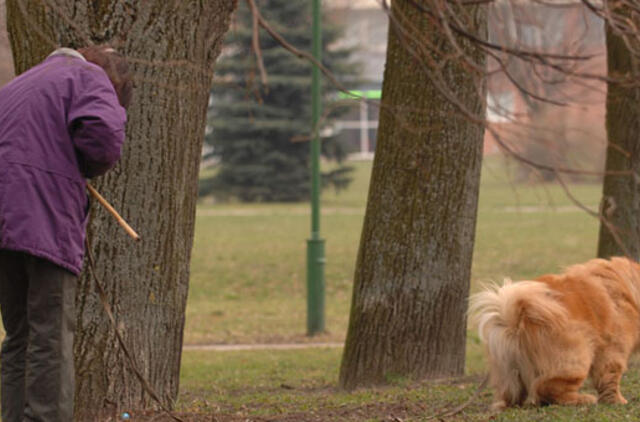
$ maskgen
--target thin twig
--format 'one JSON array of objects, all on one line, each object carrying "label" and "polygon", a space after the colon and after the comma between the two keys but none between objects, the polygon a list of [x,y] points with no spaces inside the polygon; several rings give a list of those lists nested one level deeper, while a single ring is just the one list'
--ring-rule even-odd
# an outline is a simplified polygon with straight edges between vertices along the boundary
[{"label": "thin twig", "polygon": [[469,406],[478,398],[480,394],[488,385],[489,375],[486,375],[481,383],[477,388],[472,396],[465,402],[459,405],[452,409],[443,411],[428,417],[424,420],[440,419],[457,415]]},{"label": "thin twig", "polygon": [[287,41],[276,31],[270,25],[262,16],[259,10],[255,4],[255,0],[248,0],[255,18],[261,27],[267,31],[267,33],[283,47],[290,52],[300,58],[306,59],[319,68],[322,72],[336,88],[355,99],[360,99],[361,97],[353,93],[337,80],[333,73],[312,55],[295,47]]},{"label": "thin twig", "polygon": [[259,38],[259,13],[255,4],[254,0],[247,0],[252,13],[252,47],[255,54],[258,67],[260,72],[261,80],[263,86],[268,89],[267,73],[265,69],[262,54]]}]

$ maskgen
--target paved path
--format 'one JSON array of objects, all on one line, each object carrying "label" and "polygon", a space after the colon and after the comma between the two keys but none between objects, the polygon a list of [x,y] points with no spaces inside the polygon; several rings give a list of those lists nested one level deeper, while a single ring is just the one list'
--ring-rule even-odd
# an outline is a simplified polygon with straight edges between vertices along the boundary
[{"label": "paved path", "polygon": [[[566,213],[571,213],[580,212],[584,213],[584,210],[583,210],[577,206],[573,205],[556,206],[550,205],[536,205],[532,206],[528,205],[524,205],[520,206],[508,206],[501,208],[495,210],[511,213],[524,213],[522,214],[531,213],[547,212]],[[585,204],[588,208],[597,212],[598,207],[595,205]]]},{"label": "paved path", "polygon": [[343,347],[344,343],[286,343],[284,344],[234,344],[190,345],[184,345],[182,350],[189,351],[217,351],[221,352],[238,351],[272,350],[291,350],[317,348],[339,348]]},{"label": "paved path", "polygon": [[[204,209],[198,210],[196,215],[199,217],[227,217],[231,216],[240,217],[269,216],[274,216],[309,215],[310,211],[306,208],[297,207],[289,209],[262,209],[244,208],[222,209]],[[518,206],[509,206],[493,208],[489,210],[495,212],[518,213],[523,214],[545,212],[567,213],[584,212],[583,210],[574,205],[552,206],[554,205],[522,205]],[[321,210],[322,215],[365,215],[365,208],[337,207],[326,207]],[[594,210],[598,209],[597,205],[589,204],[588,208]]]},{"label": "paved path", "polygon": [[[303,216],[310,215],[310,209],[299,207],[293,207],[288,209],[278,208],[242,208],[224,209],[199,209],[196,213],[196,217],[226,217],[233,216],[242,217],[265,216],[291,216],[289,215]],[[322,215],[365,215],[365,207],[324,207],[321,211]]]}]

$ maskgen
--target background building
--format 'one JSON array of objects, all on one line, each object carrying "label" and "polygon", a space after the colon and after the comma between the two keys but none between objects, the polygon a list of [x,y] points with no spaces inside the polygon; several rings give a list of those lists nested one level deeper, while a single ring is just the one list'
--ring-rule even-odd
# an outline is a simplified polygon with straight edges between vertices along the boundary
[{"label": "background building", "polygon": [[[533,101],[510,81],[503,72],[493,72],[488,82],[487,119],[504,141],[528,156],[546,161],[587,161],[590,167],[599,166],[604,156],[605,135],[604,128],[604,109],[606,86],[603,82],[579,80],[575,78],[554,79],[549,83],[541,83],[537,70],[512,60],[509,68],[520,84],[540,95],[568,103],[566,107],[547,107]],[[603,75],[607,72],[603,23],[579,1],[544,2],[516,1],[497,1],[491,9],[489,24],[490,41],[524,49],[543,51],[594,55],[592,59],[580,64],[580,71]],[[377,0],[323,0],[323,6],[330,19],[342,24],[346,29],[340,45],[354,47],[353,58],[362,65],[361,80],[349,82],[349,88],[372,100],[372,103],[351,101],[350,112],[330,128],[349,149],[352,158],[371,158],[375,149],[379,109],[373,105],[380,95],[384,70],[388,29],[388,19]],[[13,67],[5,25],[4,1],[0,0],[0,87],[13,78]],[[497,153],[500,147],[488,132],[485,139],[485,154]],[[496,61],[489,61],[490,70],[496,68]],[[574,156],[568,160],[567,154]]]},{"label": "background building", "polygon": [[[352,159],[371,159],[375,149],[379,110],[374,104],[380,98],[386,54],[386,48],[388,32],[388,18],[376,0],[331,0],[326,2],[330,19],[340,22],[346,30],[340,44],[354,49],[353,59],[361,65],[361,80],[348,87],[360,95],[373,101],[353,101],[350,112],[334,124],[333,130],[339,132],[339,140],[346,145]],[[346,96],[339,96],[339,100],[345,100]]]},{"label": "background building", "polygon": [[[509,78],[496,60],[490,59],[488,63],[490,76],[488,81],[487,116],[489,123],[499,136],[501,141],[528,159],[550,166],[579,168],[600,171],[604,164],[606,138],[604,118],[605,114],[606,84],[599,79],[579,77],[502,54],[503,64],[509,73]],[[538,2],[502,2],[494,3],[489,16],[489,41],[515,49],[572,56],[589,57],[589,60],[557,61],[575,74],[606,75],[606,51],[603,21],[579,1],[567,1],[553,4]],[[518,171],[518,179],[538,179],[541,174],[545,180],[552,180],[556,175],[535,173],[529,166],[521,166]],[[495,138],[488,131],[485,138],[485,154],[497,153],[499,148]],[[537,100],[536,96],[565,105],[560,106]]]}]

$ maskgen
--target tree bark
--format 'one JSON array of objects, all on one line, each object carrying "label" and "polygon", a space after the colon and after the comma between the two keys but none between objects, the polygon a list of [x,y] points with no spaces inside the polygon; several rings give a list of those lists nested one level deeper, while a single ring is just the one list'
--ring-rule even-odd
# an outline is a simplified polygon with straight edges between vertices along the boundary
[{"label": "tree bark", "polygon": [[[96,204],[92,206],[88,235],[97,263],[97,274],[106,286],[119,327],[139,367],[166,404],[170,406],[177,397],[190,257],[193,239],[199,163],[214,62],[218,55],[237,0],[209,0],[194,2],[156,0],[152,1],[106,0],[7,0],[9,29],[17,72],[22,72],[39,62],[57,46],[79,47],[91,43],[110,43],[129,58],[134,75],[135,87],[133,103],[128,112],[127,138],[120,163],[104,177],[92,182],[141,235],[141,243],[134,243],[107,213]],[[77,300],[78,324],[75,349],[77,378],[76,407],[79,420],[87,420],[87,413],[153,407],[153,403],[131,371],[106,318],[92,281],[86,271],[80,282]]]},{"label": "tree bark", "polygon": [[6,30],[5,7],[4,0],[0,0],[0,88],[13,78],[13,64],[11,56],[11,51]]},{"label": "tree bark", "polygon": [[[485,79],[466,70],[460,59],[450,55],[454,49],[449,42],[409,0],[393,0],[392,12],[407,30],[413,26],[418,42],[440,49],[440,54],[431,51],[433,62],[441,65],[440,73],[415,58],[420,46],[403,36],[392,22],[390,29],[382,96],[382,109],[368,201],[356,268],[350,320],[340,375],[341,386],[348,389],[387,382],[392,377],[418,378],[461,374],[464,368],[466,328],[466,310],[475,227],[483,141],[483,126],[464,117],[458,107],[444,97],[434,81],[434,74],[438,73],[447,87],[464,106],[478,116],[484,116]],[[478,37],[486,37],[486,13],[483,7],[464,8],[473,18]],[[485,57],[466,42],[456,39],[469,57],[482,65]],[[432,7],[438,2],[427,1],[420,4]]]},{"label": "tree bark", "polygon": [[[608,83],[606,106],[606,126],[608,143],[601,208],[603,216],[608,223],[601,223],[598,244],[598,256],[605,258],[613,256],[624,255],[636,260],[640,259],[640,189],[639,185],[640,165],[640,88],[637,84],[639,73],[639,62],[629,50],[624,40],[607,25],[606,32],[606,39],[608,66],[608,76],[615,80]],[[620,81],[627,78],[633,79],[633,86]],[[638,40],[633,38],[632,42],[638,47]]]}]

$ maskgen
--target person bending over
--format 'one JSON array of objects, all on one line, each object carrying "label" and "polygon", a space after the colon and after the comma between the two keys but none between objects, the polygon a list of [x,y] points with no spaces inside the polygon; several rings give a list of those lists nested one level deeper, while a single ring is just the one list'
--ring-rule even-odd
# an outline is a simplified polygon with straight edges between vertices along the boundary
[{"label": "person bending over", "polygon": [[69,422],[73,420],[74,378],[73,343],[75,324],[75,297],[77,278],[82,269],[88,209],[86,179],[104,174],[119,160],[125,135],[126,111],[132,95],[132,85],[126,60],[109,46],[93,46],[76,50],[61,47],[42,62],[14,79],[0,90],[0,310],[6,333],[0,352],[1,413],[3,422]]}]

